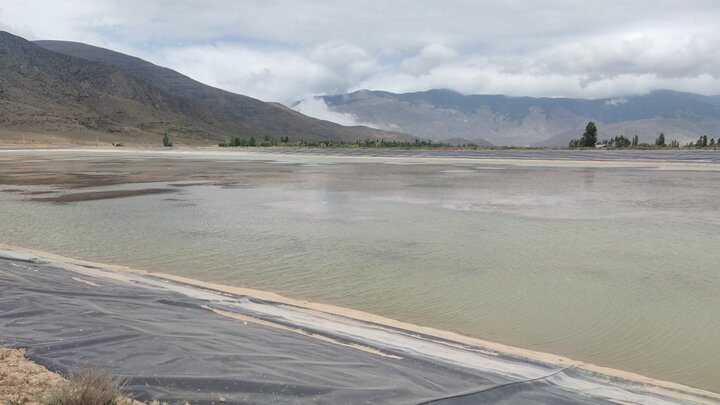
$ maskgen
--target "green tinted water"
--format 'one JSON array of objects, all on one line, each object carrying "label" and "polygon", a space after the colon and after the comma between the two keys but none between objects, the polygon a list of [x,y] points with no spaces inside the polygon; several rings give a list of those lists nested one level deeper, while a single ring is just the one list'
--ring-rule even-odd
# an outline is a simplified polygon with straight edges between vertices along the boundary
[{"label": "green tinted water", "polygon": [[[287,296],[355,308],[410,322],[560,355],[713,390],[720,391],[720,215],[718,211],[720,172],[608,168],[488,166],[477,163],[403,166],[373,162],[331,161],[316,157],[305,161],[293,157],[291,166],[267,163],[267,173],[293,169],[265,185],[228,188],[208,185],[181,187],[177,193],[59,205],[26,201],[16,193],[0,193],[0,242],[52,251],[70,256],[167,272],[210,281],[273,291]],[[242,159],[234,162],[241,173],[244,164]]]}]

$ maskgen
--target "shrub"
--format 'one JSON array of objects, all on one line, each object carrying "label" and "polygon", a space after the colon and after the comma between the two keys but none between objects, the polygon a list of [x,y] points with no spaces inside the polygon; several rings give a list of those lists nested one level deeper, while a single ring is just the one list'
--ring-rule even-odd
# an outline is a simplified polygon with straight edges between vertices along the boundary
[{"label": "shrub", "polygon": [[97,368],[85,368],[72,372],[69,378],[65,383],[61,384],[51,392],[45,404],[48,405],[128,405],[132,403],[130,399],[123,396],[121,389],[123,385],[122,380],[112,376],[107,372]]}]

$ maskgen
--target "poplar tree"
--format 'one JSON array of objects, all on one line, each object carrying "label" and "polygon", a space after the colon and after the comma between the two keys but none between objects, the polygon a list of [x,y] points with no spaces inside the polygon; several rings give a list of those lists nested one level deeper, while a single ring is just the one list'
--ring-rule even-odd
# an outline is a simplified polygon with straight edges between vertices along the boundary
[{"label": "poplar tree", "polygon": [[590,121],[587,125],[584,133],[581,139],[581,145],[587,147],[594,147],[597,143],[597,128],[594,122]]},{"label": "poplar tree", "polygon": [[657,138],[655,142],[655,145],[658,146],[662,146],[662,147],[666,146],[665,142],[665,138],[664,133],[661,132]]}]

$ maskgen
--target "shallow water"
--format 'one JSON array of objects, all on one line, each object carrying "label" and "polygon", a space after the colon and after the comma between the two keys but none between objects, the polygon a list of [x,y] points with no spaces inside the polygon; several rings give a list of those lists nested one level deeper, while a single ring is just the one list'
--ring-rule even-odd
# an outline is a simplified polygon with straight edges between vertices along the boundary
[{"label": "shallow water", "polygon": [[[278,292],[287,296],[355,308],[401,320],[504,343],[557,354],[720,392],[720,210],[720,170],[657,170],[659,163],[640,168],[505,165],[488,165],[481,160],[444,162],[422,161],[369,161],[265,154],[259,157],[217,157],[237,173],[235,182],[215,185],[183,181],[92,188],[96,190],[179,186],[176,193],[61,204],[27,201],[28,196],[15,192],[0,192],[0,242],[61,253],[68,256],[168,272],[212,281]],[[53,158],[111,160],[119,157],[59,152]],[[3,188],[46,192],[47,186],[8,186]],[[187,160],[169,159],[167,165],[181,169]]]}]

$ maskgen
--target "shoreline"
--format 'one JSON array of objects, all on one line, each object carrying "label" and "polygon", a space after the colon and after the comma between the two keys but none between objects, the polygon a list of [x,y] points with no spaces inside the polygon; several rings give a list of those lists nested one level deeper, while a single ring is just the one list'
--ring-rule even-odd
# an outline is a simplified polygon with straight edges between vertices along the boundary
[{"label": "shoreline", "polygon": [[[54,253],[8,245],[0,243],[0,253],[7,257],[24,260],[34,257],[43,259],[51,264],[70,269],[81,274],[85,271],[90,276],[98,276],[91,273],[93,269],[104,271],[105,277],[126,283],[133,283],[130,276],[157,280],[164,283],[176,283],[180,291],[189,289],[201,294],[203,290],[226,295],[241,296],[256,300],[294,308],[299,311],[312,311],[315,320],[322,320],[323,316],[330,318],[338,317],[354,322],[379,326],[414,335],[426,336],[440,340],[449,347],[467,350],[469,345],[475,350],[490,356],[509,356],[526,360],[530,362],[547,364],[561,368],[572,367],[605,377],[620,379],[641,387],[648,392],[673,398],[713,403],[720,400],[720,394],[668,381],[662,381],[631,372],[601,366],[549,353],[540,352],[461,335],[457,333],[408,323],[353,309],[285,297],[272,292],[212,283],[159,272],[154,272],[122,266],[70,258]],[[235,318],[232,314],[221,311],[212,311],[219,315]],[[89,283],[93,282],[77,278],[76,282]],[[244,319],[253,323],[254,319]]]},{"label": "shoreline", "polygon": [[[684,168],[690,170],[720,170],[720,161],[716,162],[686,160],[658,159],[644,159],[630,156],[626,159],[561,159],[530,157],[464,156],[382,156],[365,154],[363,155],[343,153],[344,149],[298,148],[257,148],[258,150],[243,149],[236,151],[226,151],[219,148],[184,147],[167,149],[156,147],[138,148],[128,147],[118,148],[63,146],[53,147],[44,146],[23,148],[4,148],[0,146],[0,155],[5,154],[37,153],[41,152],[50,153],[56,152],[65,153],[98,153],[119,155],[126,154],[153,154],[171,156],[214,156],[223,157],[228,156],[258,158],[317,158],[356,161],[392,161],[412,163],[416,161],[427,163],[431,162],[444,163],[464,163],[477,162],[492,165],[540,166],[610,168]],[[569,153],[577,152],[598,153],[598,157],[609,151],[597,150],[546,149],[548,150],[488,150],[488,152],[503,153],[523,152],[530,153],[564,152]],[[332,153],[320,155],[306,151],[332,151]],[[680,151],[650,150],[652,152],[667,153]],[[404,151],[414,151],[411,149],[400,149]]]}]

